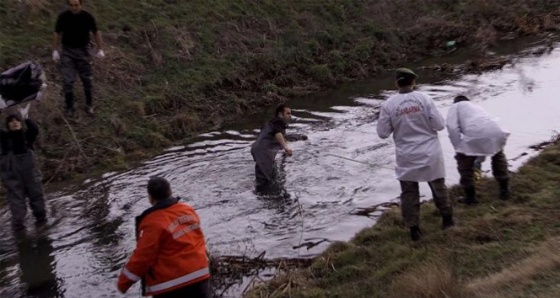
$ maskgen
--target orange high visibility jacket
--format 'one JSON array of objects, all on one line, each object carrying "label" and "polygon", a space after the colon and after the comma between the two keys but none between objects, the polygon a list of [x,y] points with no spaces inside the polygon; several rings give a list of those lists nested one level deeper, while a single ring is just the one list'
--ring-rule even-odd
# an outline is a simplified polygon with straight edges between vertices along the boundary
[{"label": "orange high visibility jacket", "polygon": [[200,220],[193,208],[184,203],[179,203],[180,198],[170,198],[158,202],[152,207],[143,212],[136,220],[137,246],[132,255],[119,276],[117,286],[120,292],[125,293],[135,282],[142,280],[142,292],[144,296],[158,295],[202,281],[210,277],[209,266],[204,238],[200,225]]}]

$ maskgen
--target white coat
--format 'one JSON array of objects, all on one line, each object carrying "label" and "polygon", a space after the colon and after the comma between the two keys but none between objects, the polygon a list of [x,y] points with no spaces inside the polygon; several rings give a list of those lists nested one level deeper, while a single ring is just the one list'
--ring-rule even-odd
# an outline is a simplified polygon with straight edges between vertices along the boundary
[{"label": "white coat", "polygon": [[447,118],[447,127],[450,140],[454,147],[456,152],[471,156],[492,156],[504,149],[509,133],[500,128],[497,122],[481,107],[469,101],[461,101],[453,104],[448,113]]},{"label": "white coat", "polygon": [[376,131],[381,138],[388,138],[392,133],[396,148],[396,174],[399,181],[428,182],[445,177],[445,167],[441,145],[439,141],[437,132],[443,130],[445,126],[444,120],[430,97],[420,92],[415,91],[408,93],[400,93],[391,97],[382,104]]}]

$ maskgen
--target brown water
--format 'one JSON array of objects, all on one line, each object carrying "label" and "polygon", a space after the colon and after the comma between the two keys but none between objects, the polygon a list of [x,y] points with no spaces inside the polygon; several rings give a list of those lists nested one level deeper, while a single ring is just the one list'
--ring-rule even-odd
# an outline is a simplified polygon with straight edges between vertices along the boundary
[{"label": "brown water", "polygon": [[[328,241],[309,250],[292,248],[303,242],[321,239],[348,241],[357,231],[375,223],[373,219],[349,215],[354,209],[392,200],[399,195],[399,186],[394,177],[394,146],[392,140],[380,140],[375,133],[376,116],[381,100],[393,93],[392,74],[382,78],[353,83],[336,90],[293,101],[295,120],[289,132],[305,134],[310,139],[292,143],[294,154],[292,158],[278,157],[285,188],[290,197],[285,199],[261,196],[254,194],[254,165],[248,148],[271,111],[246,119],[242,119],[228,130],[207,133],[188,141],[186,146],[170,148],[159,156],[130,171],[106,174],[101,178],[89,180],[78,187],[48,194],[48,208],[55,223],[47,232],[39,233],[32,228],[22,240],[16,242],[9,228],[9,215],[6,206],[1,209],[0,221],[5,228],[0,231],[0,297],[120,297],[114,286],[117,275],[135,245],[133,218],[148,207],[145,186],[149,176],[162,175],[171,181],[175,194],[185,197],[197,210],[201,217],[209,248],[215,254],[246,254],[255,256],[266,250],[266,257],[308,257],[316,255],[326,248]],[[505,152],[510,159],[525,153],[529,154],[510,163],[513,171],[535,153],[528,146],[548,140],[554,131],[560,128],[560,83],[560,49],[540,57],[520,58],[502,70],[476,75],[442,77],[435,73],[421,72],[421,90],[433,96],[444,115],[456,93],[466,94],[500,119],[500,123],[512,133]],[[457,183],[458,179],[450,143],[445,132],[441,136],[445,154],[449,185]],[[136,285],[125,297],[139,297],[139,290]],[[226,294],[232,297],[239,296],[242,285]],[[450,61],[464,60],[464,56],[454,55]],[[421,192],[428,198],[430,193],[426,187]],[[509,51],[520,51],[512,45]]]}]

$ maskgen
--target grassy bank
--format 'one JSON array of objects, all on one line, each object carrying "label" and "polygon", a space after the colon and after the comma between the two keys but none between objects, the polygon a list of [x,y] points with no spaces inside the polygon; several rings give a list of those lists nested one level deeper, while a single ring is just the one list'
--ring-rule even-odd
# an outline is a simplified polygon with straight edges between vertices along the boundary
[{"label": "grassy bank", "polygon": [[93,12],[105,37],[107,58],[95,61],[95,87],[97,99],[97,115],[94,120],[82,114],[68,124],[61,114],[60,78],[56,66],[50,60],[50,39],[56,16],[64,7],[65,1],[27,0],[23,1],[0,1],[0,69],[5,69],[26,60],[36,60],[44,65],[51,80],[48,99],[34,107],[33,116],[38,119],[43,130],[39,146],[46,180],[59,180],[82,174],[87,176],[92,170],[122,169],[129,166],[130,162],[145,159],[163,148],[200,132],[218,128],[241,114],[250,114],[260,107],[267,106],[307,93],[334,86],[338,83],[370,76],[379,70],[400,65],[404,62],[444,53],[446,41],[455,40],[459,45],[483,49],[502,37],[536,34],[549,30],[557,30],[560,17],[557,1],[529,0],[490,1],[476,0],[369,1],[355,0],[312,1],[198,0],[189,1],[161,0],[146,1],[130,0],[113,1],[107,0],[84,1],[85,9]]},{"label": "grassy bank", "polygon": [[[409,238],[408,231],[403,227],[399,209],[395,208],[383,214],[376,225],[360,232],[348,243],[335,243],[320,256],[316,258],[310,267],[281,276],[250,293],[247,297],[384,297],[453,298],[472,297],[476,298],[521,297],[560,297],[560,223],[558,219],[560,215],[560,144],[545,149],[539,156],[532,159],[512,177],[513,198],[509,201],[498,201],[497,183],[488,177],[482,180],[478,186],[481,204],[470,207],[455,204],[457,226],[445,232],[441,231],[441,221],[432,202],[422,205],[421,221],[425,237],[415,244]],[[454,188],[451,192],[454,202],[461,193],[460,189]]]}]

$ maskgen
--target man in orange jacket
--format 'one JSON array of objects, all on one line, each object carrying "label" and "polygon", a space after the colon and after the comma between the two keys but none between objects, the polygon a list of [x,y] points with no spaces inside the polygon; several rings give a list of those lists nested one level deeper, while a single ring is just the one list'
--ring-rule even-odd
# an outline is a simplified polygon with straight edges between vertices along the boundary
[{"label": "man in orange jacket", "polygon": [[200,225],[200,220],[193,208],[186,204],[179,202],[180,198],[173,197],[169,183],[166,179],[159,177],[152,177],[148,183],[148,189],[149,199],[152,206],[136,218],[136,227],[137,245],[130,259],[123,269],[118,279],[117,287],[121,293],[125,293],[135,282],[142,280],[142,294],[146,296],[153,296],[157,298],[185,297],[194,298],[206,298],[211,297],[209,285],[210,272],[204,237]]}]

